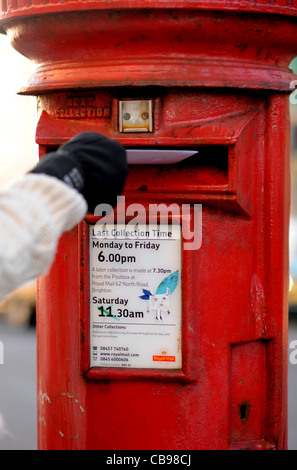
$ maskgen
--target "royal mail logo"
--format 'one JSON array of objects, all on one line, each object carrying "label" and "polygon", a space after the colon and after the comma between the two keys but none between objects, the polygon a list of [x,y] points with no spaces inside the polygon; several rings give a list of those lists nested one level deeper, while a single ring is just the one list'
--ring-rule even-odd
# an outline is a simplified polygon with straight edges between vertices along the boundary
[{"label": "royal mail logo", "polygon": [[154,355],[153,357],[153,361],[164,362],[175,362],[175,356],[170,356],[158,355]]},{"label": "royal mail logo", "polygon": [[168,350],[164,348],[165,349],[160,350],[160,354],[158,355],[153,355],[153,361],[156,362],[174,362],[176,361],[176,357],[168,354]]}]

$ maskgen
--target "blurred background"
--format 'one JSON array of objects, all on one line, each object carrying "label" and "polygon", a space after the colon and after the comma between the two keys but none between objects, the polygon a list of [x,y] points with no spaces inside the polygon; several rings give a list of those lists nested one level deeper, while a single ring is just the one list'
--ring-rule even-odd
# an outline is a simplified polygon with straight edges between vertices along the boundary
[{"label": "blurred background", "polygon": [[[0,450],[37,450],[36,373],[35,282],[31,282],[13,293],[0,306],[0,339],[4,346],[4,364],[0,364],[0,430],[4,423],[5,430],[0,437]],[[35,132],[37,120],[37,106],[35,97],[23,97],[16,93],[26,81],[26,77],[31,74],[34,65],[11,48],[6,37],[0,34],[1,81],[0,86],[0,143],[1,147],[0,166],[0,189],[13,179],[23,174],[35,164],[38,158],[37,147],[35,143]],[[290,234],[290,287],[288,313],[289,317],[289,343],[297,338],[297,104],[291,104],[292,137],[291,142],[292,196]],[[288,393],[289,411],[288,450],[297,450],[297,365],[289,364],[289,388]],[[297,74],[297,58],[291,65]]]},{"label": "blurred background", "polygon": [[[36,377],[35,293],[35,283],[32,282],[11,295],[0,307],[0,339],[4,346],[4,364],[0,364],[0,429],[5,425],[4,435],[0,435],[0,450],[33,450],[37,448]],[[16,94],[33,69],[32,63],[13,50],[5,36],[0,33],[0,58],[1,64],[0,87],[0,145],[1,149],[0,164],[0,188],[4,187],[9,181],[23,174],[33,166],[38,159],[37,146],[35,142],[35,132],[37,120],[36,99],[32,97],[24,97]]]},{"label": "blurred background", "polygon": [[[291,125],[291,206],[290,229],[289,241],[290,265],[289,306],[289,343],[297,339],[297,100],[293,99],[294,103],[290,105]],[[288,442],[289,450],[297,450],[297,364],[289,364],[288,397],[288,402],[289,406],[288,413]],[[291,63],[291,67],[297,75],[297,58]]]}]

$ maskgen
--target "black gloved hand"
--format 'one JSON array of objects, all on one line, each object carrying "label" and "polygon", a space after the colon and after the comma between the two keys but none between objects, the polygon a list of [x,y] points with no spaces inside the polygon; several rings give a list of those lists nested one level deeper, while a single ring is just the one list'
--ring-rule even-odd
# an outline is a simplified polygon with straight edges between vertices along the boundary
[{"label": "black gloved hand", "polygon": [[121,195],[128,172],[125,149],[119,142],[111,140],[99,134],[91,132],[84,132],[76,136],[64,144],[55,152],[50,153],[43,157],[36,166],[30,173],[41,173],[56,177],[77,190],[84,196],[88,205],[88,211],[93,212],[98,204],[105,203],[115,207],[117,202],[117,196]]}]

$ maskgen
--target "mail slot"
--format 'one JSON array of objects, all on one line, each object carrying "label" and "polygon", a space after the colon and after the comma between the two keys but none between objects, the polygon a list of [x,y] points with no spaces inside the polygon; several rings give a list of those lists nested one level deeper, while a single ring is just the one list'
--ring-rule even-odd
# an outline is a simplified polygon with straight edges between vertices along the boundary
[{"label": "mail slot", "polygon": [[287,66],[296,53],[296,6],[293,2],[208,1],[138,2],[71,1],[53,2],[32,0],[29,5],[9,0],[2,2],[1,29],[10,35],[14,48],[40,64],[20,92],[38,96],[39,119],[36,134],[41,157],[81,131],[93,130],[121,142],[128,151],[129,175],[115,211],[110,212],[103,201],[75,229],[62,236],[53,266],[38,282],[37,334],[38,338],[38,444],[40,449],[166,450],[223,449],[286,449],[287,328],[289,184],[289,139],[288,98],[293,77]]}]

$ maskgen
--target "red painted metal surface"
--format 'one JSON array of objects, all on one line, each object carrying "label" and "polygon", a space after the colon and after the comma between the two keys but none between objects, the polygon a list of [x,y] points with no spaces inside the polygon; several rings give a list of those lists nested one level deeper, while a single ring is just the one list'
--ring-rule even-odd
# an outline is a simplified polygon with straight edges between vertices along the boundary
[{"label": "red painted metal surface", "polygon": [[[293,1],[175,1],[171,2],[141,1],[53,1],[12,2],[2,0],[1,27],[10,37],[13,46],[39,65],[21,92],[38,95],[41,113],[36,136],[41,155],[83,130],[95,130],[120,141],[127,147],[198,148],[200,159],[169,166],[131,166],[125,189],[126,203],[142,203],[146,209],[150,203],[203,203],[202,247],[198,250],[182,252],[182,296],[183,316],[182,339],[183,366],[181,370],[120,369],[90,367],[89,235],[88,226],[96,220],[90,213],[79,227],[62,237],[53,268],[39,282],[37,325],[38,337],[38,409],[40,449],[286,449],[287,364],[288,227],[290,194],[288,93],[293,76],[287,67],[296,53],[297,3]],[[153,101],[153,132],[124,134],[119,131],[118,110],[121,99],[149,99]]]},{"label": "red painted metal surface", "polygon": [[[43,2],[27,9],[21,1],[18,10],[10,6],[0,17],[2,29],[10,36],[12,45],[21,53],[39,65],[36,71],[23,89],[24,93],[40,94],[50,90],[73,89],[119,86],[204,86],[253,88],[287,90],[290,83],[290,74],[287,67],[296,50],[295,31],[295,17],[283,15],[280,22],[275,15],[255,15],[250,2],[239,2],[244,8],[234,2],[232,13],[221,1],[221,10],[208,10],[209,2],[204,5],[204,9],[199,8],[202,2],[176,2],[176,9],[162,8],[159,2],[148,2],[156,6],[147,10],[141,2],[129,2],[129,8],[123,8],[122,2],[111,2],[114,8],[107,8],[106,2],[65,2],[59,5]],[[285,13],[281,7],[277,4],[266,6],[268,11]],[[286,11],[296,14],[296,7],[287,6]],[[66,16],[62,11],[68,6],[70,10]],[[258,8],[264,10],[264,5],[254,4]]]}]

